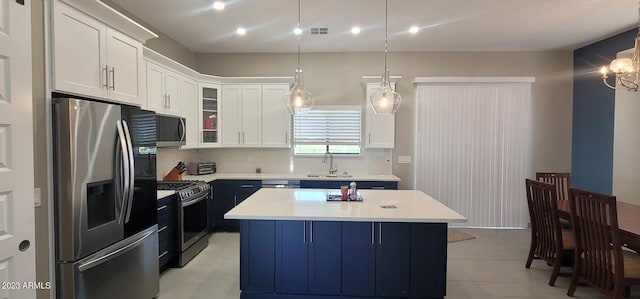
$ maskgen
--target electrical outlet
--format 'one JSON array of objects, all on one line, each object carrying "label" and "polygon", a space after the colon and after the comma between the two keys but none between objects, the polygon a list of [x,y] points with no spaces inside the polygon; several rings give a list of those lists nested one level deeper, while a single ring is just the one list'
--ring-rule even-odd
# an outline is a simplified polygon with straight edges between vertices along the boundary
[{"label": "electrical outlet", "polygon": [[410,156],[398,156],[398,163],[403,164],[410,164],[412,159],[412,157]]}]

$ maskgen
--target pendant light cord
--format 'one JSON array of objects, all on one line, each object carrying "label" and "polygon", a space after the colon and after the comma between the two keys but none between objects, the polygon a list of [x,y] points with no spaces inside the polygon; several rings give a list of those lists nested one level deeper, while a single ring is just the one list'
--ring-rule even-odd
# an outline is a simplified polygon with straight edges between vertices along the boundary
[{"label": "pendant light cord", "polygon": [[384,70],[386,73],[387,69],[387,48],[388,28],[388,0],[385,0],[385,35],[384,62]]},{"label": "pendant light cord", "polygon": [[302,29],[300,28],[301,4],[301,0],[298,0],[298,16],[297,31],[295,32],[299,33],[297,35],[297,69],[296,73],[298,73],[300,69],[300,38],[302,33]]}]

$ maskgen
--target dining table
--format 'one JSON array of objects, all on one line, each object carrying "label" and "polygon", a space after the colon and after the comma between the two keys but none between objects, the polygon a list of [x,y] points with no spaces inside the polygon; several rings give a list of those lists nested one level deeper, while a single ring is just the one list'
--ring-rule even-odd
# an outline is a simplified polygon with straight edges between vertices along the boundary
[{"label": "dining table", "polygon": [[[622,243],[628,248],[640,253],[640,205],[632,204],[618,201],[616,203],[617,209],[618,225]],[[568,200],[557,200],[558,216],[563,219],[571,220],[570,201]]]}]

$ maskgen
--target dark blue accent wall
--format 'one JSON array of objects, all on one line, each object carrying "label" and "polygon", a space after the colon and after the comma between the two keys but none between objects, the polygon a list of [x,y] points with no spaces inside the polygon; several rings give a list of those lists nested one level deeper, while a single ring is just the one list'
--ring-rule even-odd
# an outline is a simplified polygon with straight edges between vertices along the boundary
[{"label": "dark blue accent wall", "polygon": [[[602,193],[612,194],[614,120],[615,102],[615,91],[605,86],[598,71],[601,66],[609,64],[611,60],[616,58],[617,53],[633,47],[635,37],[638,31],[634,29],[584,47],[574,51],[573,121],[572,146],[572,183],[574,187]],[[613,82],[613,78],[609,77],[610,82]]]}]

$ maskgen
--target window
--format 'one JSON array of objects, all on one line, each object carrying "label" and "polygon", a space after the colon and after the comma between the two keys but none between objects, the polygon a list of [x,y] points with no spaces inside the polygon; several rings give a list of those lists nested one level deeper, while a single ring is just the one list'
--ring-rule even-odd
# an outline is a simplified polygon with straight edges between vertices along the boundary
[{"label": "window", "polygon": [[294,154],[299,155],[321,155],[328,151],[334,154],[360,154],[361,130],[361,107],[357,106],[315,106],[307,114],[294,114]]}]

